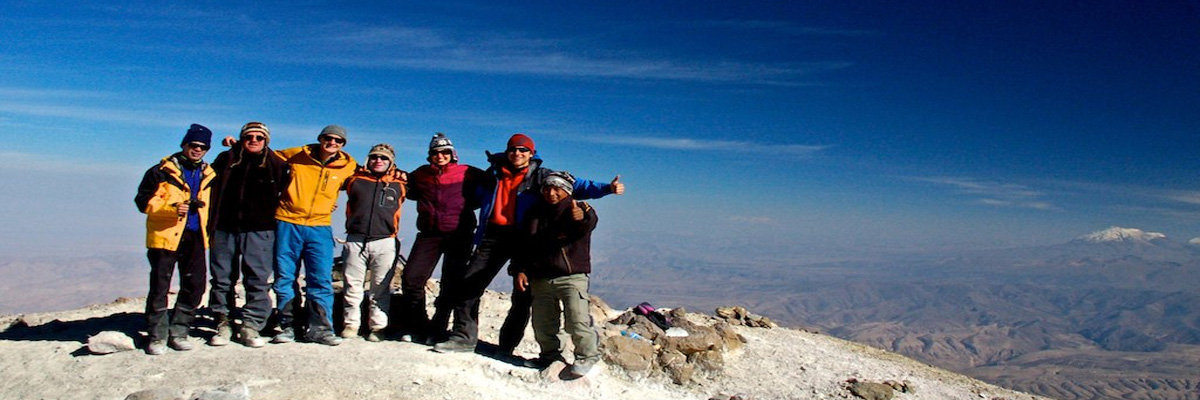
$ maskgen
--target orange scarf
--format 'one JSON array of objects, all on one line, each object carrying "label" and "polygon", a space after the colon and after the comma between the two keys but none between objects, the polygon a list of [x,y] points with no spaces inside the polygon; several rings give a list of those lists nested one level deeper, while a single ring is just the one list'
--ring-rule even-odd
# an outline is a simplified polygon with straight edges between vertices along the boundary
[{"label": "orange scarf", "polygon": [[506,226],[512,225],[516,223],[517,189],[523,181],[528,167],[519,170],[515,172],[506,167],[501,169],[501,175],[497,183],[495,202],[493,208],[493,212],[490,217],[489,222],[495,225]]}]

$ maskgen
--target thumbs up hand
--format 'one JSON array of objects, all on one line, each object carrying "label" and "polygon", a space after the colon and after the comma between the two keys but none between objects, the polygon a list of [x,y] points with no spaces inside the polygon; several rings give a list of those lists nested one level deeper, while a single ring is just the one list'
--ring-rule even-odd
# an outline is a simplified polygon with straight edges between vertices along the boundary
[{"label": "thumbs up hand", "polygon": [[625,190],[625,186],[620,180],[620,176],[619,174],[610,182],[612,193],[618,195],[622,195]]},{"label": "thumbs up hand", "polygon": [[572,201],[571,215],[573,220],[580,221],[584,219],[585,213],[585,209],[588,205],[586,203],[580,202]]}]

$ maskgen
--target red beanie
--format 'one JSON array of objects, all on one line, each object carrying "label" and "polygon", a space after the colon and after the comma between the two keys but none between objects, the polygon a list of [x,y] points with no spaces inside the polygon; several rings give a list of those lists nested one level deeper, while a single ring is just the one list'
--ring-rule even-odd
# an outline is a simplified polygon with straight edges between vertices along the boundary
[{"label": "red beanie", "polygon": [[528,148],[532,152],[536,152],[534,141],[527,136],[521,133],[518,133],[511,136],[507,143],[507,148],[510,149],[516,147],[524,147]]}]

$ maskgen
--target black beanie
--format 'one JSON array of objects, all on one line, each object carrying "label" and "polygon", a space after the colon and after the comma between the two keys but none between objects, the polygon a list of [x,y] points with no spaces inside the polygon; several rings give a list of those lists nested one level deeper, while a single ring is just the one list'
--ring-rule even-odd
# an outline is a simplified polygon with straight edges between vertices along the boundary
[{"label": "black beanie", "polygon": [[207,128],[198,124],[192,124],[183,138],[181,142],[181,147],[192,142],[198,142],[204,144],[205,148],[211,146],[211,140],[212,132]]}]

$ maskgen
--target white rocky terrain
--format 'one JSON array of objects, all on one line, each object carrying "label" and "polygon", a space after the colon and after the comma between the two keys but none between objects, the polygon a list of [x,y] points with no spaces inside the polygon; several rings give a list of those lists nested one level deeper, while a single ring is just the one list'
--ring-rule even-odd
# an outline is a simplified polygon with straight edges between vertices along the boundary
[{"label": "white rocky terrain", "polygon": [[[734,396],[750,399],[853,399],[847,381],[880,382],[905,382],[910,392],[895,392],[896,399],[1036,399],[1040,397],[1007,390],[890,353],[828,336],[791,329],[734,327],[747,343],[726,355],[723,372],[699,374],[689,383],[677,386],[662,374],[632,373],[604,363],[580,380],[559,380],[557,375],[513,365],[479,354],[438,354],[425,345],[393,341],[372,344],[361,339],[349,340],[337,348],[305,343],[279,344],[253,349],[234,344],[223,347],[208,347],[196,339],[196,350],[148,357],[140,349],[104,355],[92,355],[84,344],[89,336],[105,331],[136,332],[141,326],[142,299],[121,299],[115,302],[71,311],[0,317],[0,397],[7,399],[122,399],[139,391],[148,398],[188,398],[208,392],[200,398],[305,399],[727,399]],[[507,304],[506,294],[489,292],[482,305],[481,340],[493,343]],[[537,349],[530,333],[518,351],[527,357],[535,357]],[[221,388],[236,395],[213,391]]]}]

